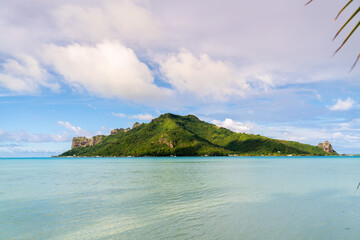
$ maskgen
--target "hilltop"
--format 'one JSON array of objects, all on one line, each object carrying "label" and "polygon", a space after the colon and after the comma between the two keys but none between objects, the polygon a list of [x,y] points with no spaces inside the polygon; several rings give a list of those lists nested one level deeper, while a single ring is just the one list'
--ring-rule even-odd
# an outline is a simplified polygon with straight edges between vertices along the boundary
[{"label": "hilltop", "polygon": [[313,155],[318,156],[331,154],[324,151],[323,148],[297,142],[274,139],[258,135],[231,132],[231,130],[224,128],[199,120],[196,116],[192,115],[183,116],[167,113],[160,116],[147,124],[143,124],[135,123],[133,129],[114,129],[110,136],[99,135],[89,139],[83,137],[73,138],[72,149],[59,156],[100,156],[104,157],[117,156],[169,156],[173,155],[180,156],[222,156],[233,155],[256,156],[264,155],[267,156],[290,155]]}]

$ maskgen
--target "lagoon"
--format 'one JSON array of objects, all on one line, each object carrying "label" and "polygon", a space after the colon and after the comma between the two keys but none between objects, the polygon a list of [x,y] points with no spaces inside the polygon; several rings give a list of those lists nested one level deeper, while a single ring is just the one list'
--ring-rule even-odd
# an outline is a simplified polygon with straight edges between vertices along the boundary
[{"label": "lagoon", "polygon": [[360,157],[184,157],[168,158],[0,158],[0,239],[14,240],[23,239],[204,239],[264,239],[269,240],[292,239],[360,239],[360,190],[356,193],[356,188],[360,180]]}]

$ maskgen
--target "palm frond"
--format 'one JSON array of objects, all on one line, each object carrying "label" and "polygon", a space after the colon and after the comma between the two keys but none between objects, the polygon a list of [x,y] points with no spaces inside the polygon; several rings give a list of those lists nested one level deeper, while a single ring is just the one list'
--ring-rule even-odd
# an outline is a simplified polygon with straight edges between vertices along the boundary
[{"label": "palm frond", "polygon": [[340,46],[335,52],[334,55],[342,48],[352,35],[357,29],[360,25],[360,20],[357,24],[349,34]]},{"label": "palm frond", "polygon": [[352,71],[355,67],[360,58],[360,53],[357,58],[350,71]]},{"label": "palm frond", "polygon": [[311,0],[309,1],[305,4],[305,6],[311,3],[313,0]]},{"label": "palm frond", "polygon": [[[358,7],[355,11],[350,17],[342,26],[338,31],[334,37],[333,40],[335,40],[338,36],[348,24],[349,23],[353,20],[355,16],[357,16],[360,11],[360,7]],[[359,21],[352,30],[347,36],[340,46],[338,47],[334,53],[334,55],[344,46],[353,34],[359,27],[360,25],[360,21]],[[340,10],[335,18],[335,22],[338,18],[342,13],[353,1],[354,0],[349,0],[345,6]],[[356,60],[351,69],[352,71],[360,59],[360,54],[359,54]],[[314,1],[313,0],[309,0],[305,5],[307,5]]]},{"label": "palm frond", "polygon": [[359,12],[360,10],[360,6],[354,13],[345,23],[336,34],[333,39],[334,41],[336,38],[345,27]]},{"label": "palm frond", "polygon": [[350,2],[351,4],[353,0],[350,0],[339,12],[336,17],[335,20],[337,20],[340,15],[350,4]]}]

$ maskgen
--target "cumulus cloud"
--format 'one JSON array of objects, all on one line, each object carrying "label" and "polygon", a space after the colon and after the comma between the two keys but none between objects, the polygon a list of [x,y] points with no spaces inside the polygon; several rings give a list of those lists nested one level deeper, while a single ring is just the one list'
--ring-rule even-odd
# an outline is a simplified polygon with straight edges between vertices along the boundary
[{"label": "cumulus cloud", "polygon": [[74,126],[70,123],[68,122],[58,121],[58,124],[66,129],[71,131],[74,134],[78,136],[82,136],[91,137],[93,134],[88,131],[85,130],[78,126]]},{"label": "cumulus cloud", "polygon": [[44,61],[52,66],[56,72],[62,75],[67,83],[75,88],[79,89],[84,88],[91,94],[101,97],[110,98],[117,98],[128,99],[140,102],[149,101],[155,101],[171,95],[171,91],[165,88],[160,88],[154,83],[154,79],[150,70],[146,65],[139,60],[133,50],[126,47],[117,41],[105,41],[94,46],[75,44],[63,47],[54,45],[50,45],[46,47]]},{"label": "cumulus cloud", "polygon": [[0,66],[0,86],[11,91],[11,92],[33,94],[38,92],[40,87],[45,87],[53,91],[57,91],[59,89],[59,85],[55,83],[49,81],[49,75],[46,70],[41,67],[38,61],[34,58],[30,56],[22,54],[15,58],[9,58],[4,61]]},{"label": "cumulus cloud", "polygon": [[[332,49],[331,44],[324,44],[333,30],[322,26],[333,26],[326,19],[337,6],[335,2],[315,11],[315,7],[305,8],[289,1],[279,0],[271,3],[263,2],[267,7],[271,7],[274,11],[261,10],[261,14],[272,20],[265,23],[254,16],[253,12],[258,10],[258,4],[246,2],[242,0],[223,3],[215,1],[165,1],[98,0],[86,1],[82,0],[46,1],[41,0],[33,2],[30,10],[23,0],[17,1],[5,1],[0,10],[0,52],[12,55],[14,51],[30,52],[42,59],[46,58],[55,72],[65,76],[65,83],[88,90],[92,94],[102,97],[118,97],[143,102],[157,96],[168,96],[169,91],[157,91],[162,93],[141,98],[141,94],[134,94],[126,90],[118,91],[124,86],[120,84],[114,88],[114,81],[104,81],[100,88],[91,81],[78,80],[88,77],[78,73],[66,73],[59,62],[58,49],[72,51],[66,55],[76,56],[80,59],[92,57],[95,65],[98,54],[85,54],[78,57],[74,51],[75,47],[89,50],[97,47],[107,40],[118,41],[143,55],[144,59],[151,59],[160,51],[174,52],[162,60],[160,66],[165,77],[175,90],[187,96],[195,96],[206,100],[227,101],[234,96],[246,96],[253,92],[260,93],[279,86],[290,88],[289,84],[344,78],[342,60],[354,52],[345,50],[337,63],[340,67],[329,66],[329,53]],[[34,87],[23,81],[6,81],[14,84],[7,84],[6,88],[23,89],[30,92],[34,91]],[[37,51],[49,43],[62,44],[63,48],[52,44],[49,51]],[[158,87],[152,82],[149,92],[156,92]],[[152,69],[138,71],[153,75]],[[190,49],[175,53],[180,46]],[[282,11],[277,6],[284,6],[288,11]],[[326,17],[319,18],[313,11]],[[328,63],[328,68],[317,67]],[[304,73],[304,69],[309,69],[310,73]],[[107,56],[100,60],[110,60]],[[233,9],[242,9],[240,13]],[[106,64],[103,62],[97,69]],[[89,70],[94,70],[86,64]],[[111,92],[107,89],[116,89]]]},{"label": "cumulus cloud", "polygon": [[159,59],[160,71],[165,75],[166,79],[171,85],[182,93],[189,91],[204,99],[207,98],[222,101],[227,100],[230,96],[235,95],[244,96],[245,92],[249,87],[247,83],[242,79],[239,79],[236,75],[235,69],[230,63],[218,60],[211,59],[208,55],[204,54],[198,57],[194,56],[192,53],[185,49],[182,49],[178,54],[170,55],[170,56]]},{"label": "cumulus cloud", "polygon": [[255,123],[247,122],[233,121],[232,119],[228,118],[227,117],[224,121],[214,120],[213,119],[212,123],[220,127],[223,127],[231,130],[238,133],[243,133],[252,134],[254,129],[258,127]]},{"label": "cumulus cloud", "polygon": [[[0,37],[0,55],[15,56],[14,52],[26,53],[32,56],[32,60],[39,59],[45,64],[49,72],[54,73],[54,79],[63,76],[66,84],[77,89],[84,89],[93,95],[108,98],[118,98],[151,104],[172,94],[170,90],[156,87],[151,70],[139,60],[132,49],[125,47],[122,43],[142,49],[143,44],[156,39],[162,35],[157,22],[144,1],[123,0],[87,1],[78,0],[50,1],[36,1],[32,3],[31,9],[21,0],[4,3],[0,11],[0,28],[3,33]],[[10,63],[14,65],[10,60],[8,65],[0,67],[0,87],[16,92],[29,93],[39,92],[39,86],[44,86],[56,90],[60,86],[56,84],[50,84],[49,75],[45,73],[41,76],[28,76],[37,66],[27,61],[13,57],[17,64],[22,64],[26,71],[22,71],[22,76],[18,72],[8,71]],[[62,47],[58,46],[61,42]]]},{"label": "cumulus cloud", "polygon": [[211,101],[227,101],[233,97],[245,97],[262,92],[267,91],[275,86],[272,75],[256,69],[251,69],[241,72],[239,68],[232,64],[230,61],[218,60],[211,58],[208,54],[195,55],[187,49],[182,49],[176,54],[170,54],[166,56],[158,56],[157,60],[160,66],[161,73],[165,76],[165,80],[181,93],[185,94],[189,93],[204,100]]},{"label": "cumulus cloud", "polygon": [[338,99],[336,103],[336,104],[328,108],[331,110],[334,111],[343,111],[348,110],[352,108],[355,102],[349,97],[347,99],[343,101],[344,100]]}]

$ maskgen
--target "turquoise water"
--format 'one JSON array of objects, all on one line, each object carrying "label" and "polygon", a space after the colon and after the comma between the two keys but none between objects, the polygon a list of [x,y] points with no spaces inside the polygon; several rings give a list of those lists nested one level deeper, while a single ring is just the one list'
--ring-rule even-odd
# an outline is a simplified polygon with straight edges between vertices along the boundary
[{"label": "turquoise water", "polygon": [[255,157],[241,158],[234,157],[198,158],[62,158],[0,159],[0,239],[123,239],[264,239],[268,240],[293,239],[360,239],[360,191],[355,191],[360,179],[360,157],[301,157],[259,158]]}]

